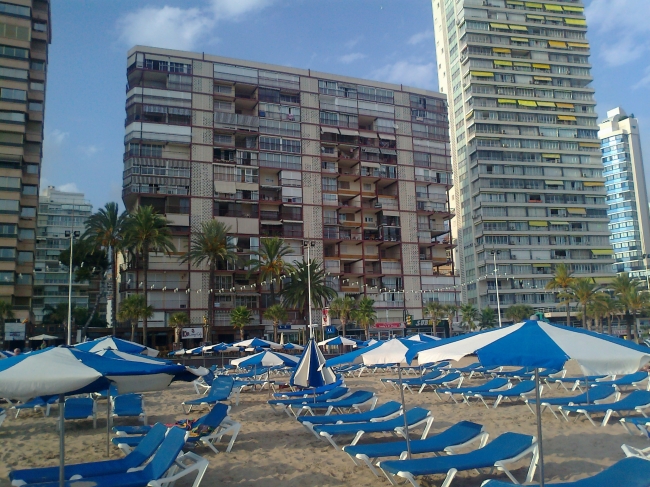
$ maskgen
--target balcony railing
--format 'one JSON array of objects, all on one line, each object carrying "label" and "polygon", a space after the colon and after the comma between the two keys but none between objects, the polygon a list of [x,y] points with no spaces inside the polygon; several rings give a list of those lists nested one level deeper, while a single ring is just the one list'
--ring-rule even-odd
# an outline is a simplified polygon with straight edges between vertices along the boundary
[{"label": "balcony railing", "polygon": [[214,112],[214,123],[219,124],[238,127],[243,127],[249,129],[259,129],[259,117],[255,116],[237,114],[220,112]]}]

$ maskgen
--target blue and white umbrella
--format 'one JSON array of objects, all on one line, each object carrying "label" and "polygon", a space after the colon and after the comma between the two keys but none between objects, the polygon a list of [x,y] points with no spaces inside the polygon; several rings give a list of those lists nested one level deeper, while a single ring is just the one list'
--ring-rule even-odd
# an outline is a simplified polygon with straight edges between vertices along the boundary
[{"label": "blue and white umbrella", "polygon": [[258,338],[249,339],[231,344],[235,347],[244,348],[244,349],[251,348],[251,349],[258,348],[264,348],[281,349],[283,346],[277,343],[265,340]]},{"label": "blue and white umbrella", "polygon": [[9,352],[1,351],[0,352],[0,359],[4,359],[13,356],[13,354]]},{"label": "blue and white umbrella", "polygon": [[540,485],[544,486],[544,470],[541,419],[539,391],[539,368],[547,368],[561,370],[569,359],[574,359],[579,363],[585,375],[616,375],[633,373],[650,361],[650,349],[607,335],[580,329],[546,323],[533,319],[502,328],[462,336],[445,341],[441,344],[422,344],[420,350],[413,350],[410,354],[412,359],[416,354],[420,363],[445,359],[458,360],[467,355],[475,353],[484,367],[505,366],[535,367],[537,418],[537,426],[540,456]]},{"label": "blue and white umbrella", "polygon": [[316,388],[331,384],[336,381],[336,377],[333,371],[327,366],[325,366],[325,360],[322,354],[318,348],[314,339],[312,338],[307,345],[293,374],[290,379],[290,384],[305,388]]},{"label": "blue and white umbrella", "polygon": [[298,362],[298,358],[287,354],[269,351],[264,351],[257,354],[232,360],[231,364],[240,368],[261,366],[264,367],[268,367],[282,365],[295,366]]},{"label": "blue and white umbrella", "polygon": [[421,333],[407,337],[407,340],[415,341],[420,342],[429,342],[442,340],[438,337]]},{"label": "blue and white umbrella", "polygon": [[137,343],[110,336],[107,336],[90,341],[77,344],[75,347],[80,350],[93,353],[105,349],[116,350],[128,353],[142,353],[154,357],[158,355],[158,351]]},{"label": "blue and white umbrella", "polygon": [[303,351],[305,347],[304,347],[300,345],[291,343],[288,343],[283,345],[283,349],[288,350],[292,350]]},{"label": "blue and white umbrella", "polygon": [[350,346],[355,347],[357,346],[357,342],[342,336],[338,336],[333,338],[332,338],[318,342],[318,346]]},{"label": "blue and white umbrella", "polygon": [[160,365],[169,365],[173,363],[171,361],[160,358],[149,357],[144,355],[128,353],[115,350],[101,350],[95,353],[102,357],[121,360],[126,360],[131,362],[135,362],[147,364]]},{"label": "blue and white umbrella", "polygon": [[237,352],[241,350],[237,347],[223,343],[213,345],[205,346],[204,349],[205,352],[210,352],[208,351],[225,353],[228,352]]}]

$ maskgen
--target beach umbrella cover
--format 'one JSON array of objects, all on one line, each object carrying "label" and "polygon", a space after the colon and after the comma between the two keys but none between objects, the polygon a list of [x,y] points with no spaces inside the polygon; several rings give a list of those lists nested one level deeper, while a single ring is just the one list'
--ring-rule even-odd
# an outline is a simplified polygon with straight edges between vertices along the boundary
[{"label": "beach umbrella cover", "polygon": [[232,360],[230,364],[241,368],[258,366],[267,367],[283,365],[295,366],[298,362],[298,358],[290,355],[277,352],[268,351],[264,351],[257,354]]},{"label": "beach umbrella cover", "polygon": [[290,384],[306,388],[315,388],[334,383],[336,379],[334,372],[327,366],[325,360],[314,339],[312,338],[307,345],[293,374],[290,379]]},{"label": "beach umbrella cover", "polygon": [[58,337],[50,335],[42,334],[40,335],[39,335],[32,337],[29,338],[30,341],[34,341],[53,340],[58,339]]},{"label": "beach umbrella cover", "polygon": [[430,335],[429,335],[421,333],[407,337],[407,340],[422,342],[428,342],[437,341],[441,340],[441,338]]},{"label": "beach umbrella cover", "polygon": [[106,349],[122,351],[128,353],[142,353],[154,357],[158,355],[158,351],[137,343],[110,336],[100,338],[75,345],[75,347],[80,350],[91,353]]},{"label": "beach umbrella cover", "polygon": [[342,336],[338,336],[333,338],[331,338],[317,343],[320,346],[350,346],[355,347],[357,346],[357,342]]},{"label": "beach umbrella cover", "polygon": [[249,339],[231,344],[235,347],[244,348],[244,349],[249,348],[264,348],[281,349],[283,346],[277,343],[258,338]]},{"label": "beach umbrella cover", "polygon": [[288,343],[283,345],[283,349],[288,350],[292,350],[303,351],[305,347],[303,347],[303,346],[291,343]]}]

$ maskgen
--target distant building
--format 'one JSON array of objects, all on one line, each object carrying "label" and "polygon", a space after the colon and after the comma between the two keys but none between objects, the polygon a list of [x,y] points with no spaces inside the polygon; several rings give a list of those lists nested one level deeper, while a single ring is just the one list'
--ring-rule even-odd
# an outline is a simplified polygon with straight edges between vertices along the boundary
[{"label": "distant building", "polygon": [[[92,206],[85,198],[83,193],[62,192],[49,185],[43,192],[39,199],[39,208],[37,224],[33,310],[35,324],[41,324],[48,309],[55,308],[59,303],[68,303],[68,293],[69,273],[68,262],[59,262],[61,252],[70,247],[70,238],[65,236],[66,231],[79,231],[82,235],[85,230],[85,222],[92,213]],[[72,290],[72,302],[75,307],[89,308],[89,281],[75,282],[73,279]],[[56,325],[59,329],[53,328],[46,331],[54,334],[61,332],[60,325]]]},{"label": "distant building", "polygon": [[602,158],[606,180],[608,211],[610,221],[611,241],[615,255],[614,271],[618,273],[625,272],[636,278],[646,279],[645,266],[642,255],[650,252],[650,223],[646,185],[638,122],[633,115],[628,116],[622,108],[618,107],[607,112],[607,119],[600,123],[599,137],[601,141]]}]

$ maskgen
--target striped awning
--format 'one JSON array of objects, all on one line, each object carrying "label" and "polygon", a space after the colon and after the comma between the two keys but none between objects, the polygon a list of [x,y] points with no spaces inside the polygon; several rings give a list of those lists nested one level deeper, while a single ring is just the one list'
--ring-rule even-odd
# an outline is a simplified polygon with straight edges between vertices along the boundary
[{"label": "striped awning", "polygon": [[535,68],[540,69],[544,69],[549,70],[551,69],[550,65],[546,64],[536,63],[534,63],[531,65]]},{"label": "striped awning", "polygon": [[586,215],[586,209],[584,208],[567,208],[568,213],[571,214],[575,214]]},{"label": "striped awning", "polygon": [[517,103],[522,106],[536,107],[537,105],[538,104],[534,101],[526,100],[517,100]]},{"label": "striped awning", "polygon": [[546,227],[548,226],[548,222],[546,221],[529,221],[529,226],[538,227]]},{"label": "striped awning", "polygon": [[601,187],[605,186],[605,183],[603,182],[591,181],[586,181],[588,182],[583,182],[583,186],[588,187]]},{"label": "striped awning", "polygon": [[524,26],[510,24],[509,26],[511,30],[516,30],[528,32],[528,28]]},{"label": "striped awning", "polygon": [[529,41],[529,39],[527,38],[515,37],[511,37],[511,41],[518,42],[528,43]]},{"label": "striped awning", "polygon": [[591,249],[592,254],[597,255],[613,255],[614,253],[615,252],[611,249]]},{"label": "striped awning", "polygon": [[494,60],[494,65],[497,66],[511,66],[513,65],[512,61],[500,60]]},{"label": "striped awning", "polygon": [[505,24],[495,23],[490,23],[490,27],[493,28],[498,29],[509,30],[509,26]]},{"label": "striped awning", "polygon": [[562,6],[563,10],[567,12],[584,12],[584,7],[565,6]]},{"label": "striped awning", "polygon": [[569,47],[574,47],[588,49],[590,48],[590,45],[585,43],[581,43],[569,42],[567,43]]},{"label": "striped awning", "polygon": [[497,99],[498,103],[507,104],[516,104],[517,102],[516,100],[512,99]]},{"label": "striped awning", "polygon": [[575,108],[573,104],[567,103],[561,103],[559,102],[556,104],[558,108],[562,108],[573,109]]},{"label": "striped awning", "polygon": [[470,73],[472,76],[483,77],[494,77],[494,73],[490,72],[482,71],[470,71]]},{"label": "striped awning", "polygon": [[578,19],[566,18],[564,20],[566,25],[577,26],[585,26],[587,25],[586,20],[582,19]]},{"label": "striped awning", "polygon": [[544,4],[544,8],[549,11],[554,11],[561,12],[563,11],[562,6],[555,5],[549,4]]},{"label": "striped awning", "polygon": [[511,53],[511,49],[505,48],[493,48],[493,52],[498,53]]},{"label": "striped awning", "polygon": [[556,107],[556,103],[555,102],[539,101],[537,102],[539,107]]},{"label": "striped awning", "polygon": [[550,224],[553,225],[557,225],[568,226],[569,224],[569,222],[559,221],[551,221]]},{"label": "striped awning", "polygon": [[577,120],[575,116],[567,115],[558,115],[557,118],[558,120],[567,121],[575,121]]},{"label": "striped awning", "polygon": [[549,47],[567,49],[567,43],[563,41],[551,41],[553,40],[547,42],[549,42]]}]

